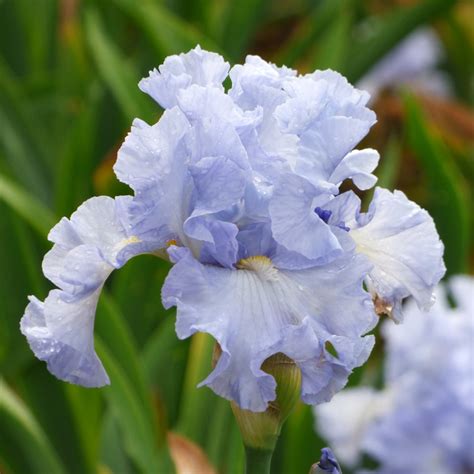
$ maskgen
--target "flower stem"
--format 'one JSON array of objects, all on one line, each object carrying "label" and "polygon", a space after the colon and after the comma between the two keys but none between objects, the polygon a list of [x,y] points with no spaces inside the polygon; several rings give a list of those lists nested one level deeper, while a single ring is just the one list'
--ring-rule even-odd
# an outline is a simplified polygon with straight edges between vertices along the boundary
[{"label": "flower stem", "polygon": [[273,449],[269,450],[263,449],[258,449],[246,446],[245,447],[246,464],[245,470],[245,474],[269,474],[270,472],[271,461],[273,453]]}]

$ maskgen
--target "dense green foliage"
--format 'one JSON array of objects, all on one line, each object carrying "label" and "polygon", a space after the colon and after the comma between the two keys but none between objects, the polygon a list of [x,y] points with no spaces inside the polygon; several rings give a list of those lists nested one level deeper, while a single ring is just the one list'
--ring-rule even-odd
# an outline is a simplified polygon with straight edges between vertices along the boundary
[{"label": "dense green foliage", "polygon": [[[86,389],[59,382],[34,358],[18,328],[29,294],[44,298],[50,286],[41,273],[41,259],[49,247],[47,232],[60,216],[69,214],[91,195],[129,193],[128,189],[117,182],[112,171],[115,154],[134,117],[156,122],[160,112],[157,106],[136,88],[138,80],[170,54],[186,51],[198,44],[223,54],[231,63],[241,61],[249,51],[304,72],[331,66],[356,81],[419,24],[433,23],[438,30],[447,53],[442,65],[453,87],[454,98],[444,101],[409,93],[381,97],[375,105],[380,120],[366,142],[381,151],[380,181],[385,187],[401,189],[431,212],[446,246],[448,273],[468,272],[472,222],[468,191],[474,180],[472,104],[474,40],[467,16],[474,13],[468,1],[426,0],[415,2],[385,2],[354,0],[167,0],[0,0],[0,361],[0,473],[100,473],[172,472],[166,434],[170,429],[197,443],[220,473],[241,473],[243,468],[243,447],[228,403],[214,395],[208,388],[195,388],[210,370],[213,341],[201,334],[188,341],[176,340],[173,313],[163,310],[160,300],[160,289],[169,264],[150,256],[139,256],[110,278],[99,305],[96,322],[96,348],[110,375],[112,386],[102,389]],[[299,405],[289,419],[283,431],[273,462],[274,473],[306,473],[317,459],[324,442],[316,436],[310,407]],[[349,383],[377,383],[380,377],[380,343],[368,364],[354,373]]]}]

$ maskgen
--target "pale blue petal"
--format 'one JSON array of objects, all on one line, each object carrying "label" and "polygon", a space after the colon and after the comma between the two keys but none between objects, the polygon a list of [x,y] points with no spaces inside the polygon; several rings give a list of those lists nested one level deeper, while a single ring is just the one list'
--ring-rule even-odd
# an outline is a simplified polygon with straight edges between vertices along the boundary
[{"label": "pale blue petal", "polygon": [[133,228],[134,233],[147,240],[153,240],[163,246],[170,240],[179,240],[183,238],[183,216],[188,216],[191,196],[190,188],[192,179],[188,169],[189,152],[186,141],[190,132],[190,125],[183,113],[177,107],[165,112],[157,124],[150,126],[141,121],[135,121],[131,131],[118,153],[118,158],[114,170],[120,180],[130,185],[135,190],[135,197],[124,210]]},{"label": "pale blue petal", "polygon": [[147,78],[140,81],[139,86],[142,91],[148,94],[159,104],[164,108],[171,108],[176,105],[178,93],[193,84],[222,88],[222,83],[226,77],[229,70],[229,64],[219,55],[215,53],[205,51],[198,46],[186,54],[175,55],[167,57],[164,62],[158,69],[154,69]]},{"label": "pale blue petal", "polygon": [[93,293],[83,299],[72,302],[62,300],[64,293],[58,290],[52,290],[43,304],[34,297],[30,297],[30,302],[21,321],[21,331],[25,335],[32,350],[37,358],[47,362],[48,370],[59,379],[87,387],[98,387],[109,384],[109,379],[103,367],[94,350],[93,339],[93,332],[94,316],[99,292]]},{"label": "pale blue petal", "polygon": [[194,185],[197,198],[195,204],[194,213],[205,214],[214,213],[225,210],[242,200],[247,181],[245,172],[233,161],[228,158],[220,156],[221,157],[206,157],[202,159],[194,165],[190,167],[190,171],[193,178]]},{"label": "pale blue petal", "polygon": [[181,91],[178,96],[178,104],[181,109],[186,115],[190,121],[202,121],[206,118],[211,117],[215,117],[222,121],[233,125],[240,132],[259,125],[262,120],[263,111],[261,107],[256,107],[252,110],[244,111],[222,90],[215,88],[203,87],[195,85]]},{"label": "pale blue petal", "polygon": [[285,174],[281,178],[274,190],[269,209],[272,225],[272,230],[275,240],[289,250],[296,252],[309,259],[316,260],[322,263],[329,261],[342,253],[342,248],[337,238],[332,231],[330,226],[326,223],[316,214],[315,209],[318,199],[326,202],[329,198],[328,193],[320,191],[308,181],[294,174]]},{"label": "pale blue petal", "polygon": [[346,155],[353,149],[368,132],[372,123],[357,119],[340,116],[335,116],[317,122],[301,136],[299,148],[300,157],[296,165],[295,171],[316,183],[320,181],[325,181],[329,182],[332,175]]},{"label": "pale blue petal", "polygon": [[237,261],[238,247],[238,243],[236,237],[238,232],[238,228],[235,224],[228,222],[220,221],[208,216],[192,217],[187,220],[184,227],[187,236],[199,242],[199,260],[207,263],[218,264],[226,268],[232,268]]},{"label": "pale blue petal", "polygon": [[232,87],[229,92],[234,101],[246,109],[254,108],[259,102],[257,90],[253,85],[260,85],[262,89],[268,88],[276,90],[281,89],[284,80],[296,76],[296,71],[285,67],[279,67],[265,61],[260,57],[252,55],[247,55],[244,65],[236,65],[231,68],[229,75],[232,81]]},{"label": "pale blue petal", "polygon": [[214,115],[208,115],[206,119],[196,121],[193,125],[192,141],[190,148],[190,153],[194,163],[206,157],[227,157],[244,170],[249,168],[249,157],[240,137],[237,132],[234,126]]},{"label": "pale blue petal", "polygon": [[377,166],[380,157],[378,151],[371,149],[365,149],[361,150],[354,150],[348,153],[334,170],[329,178],[329,181],[339,186],[345,179],[351,178],[355,185],[362,190],[367,190],[374,186],[378,178],[372,174],[371,174]]},{"label": "pale blue petal", "polygon": [[370,128],[375,122],[375,114],[365,107],[368,98],[367,94],[354,88],[341,76],[333,71],[318,71],[310,75],[286,81],[284,87],[290,97],[275,110],[275,115],[282,131],[299,137],[298,153],[294,168],[297,173],[316,183],[320,181],[328,181],[343,159],[360,141],[368,132]]},{"label": "pale blue petal", "polygon": [[[372,345],[372,338],[367,339],[360,336],[377,322],[369,297],[362,287],[362,281],[369,268],[364,258],[351,256],[327,266],[298,271],[279,270],[263,257],[240,262],[237,269],[226,269],[211,265],[203,265],[193,258],[190,252],[172,247],[170,251],[172,259],[177,262],[168,275],[162,291],[164,307],[177,306],[176,332],[180,338],[186,338],[198,331],[210,333],[216,340],[223,351],[220,361],[210,376],[203,382],[224,398],[235,400],[243,409],[262,411],[275,396],[275,383],[272,377],[260,370],[261,365],[266,358],[277,352],[283,352],[300,366],[303,373],[303,400],[313,403],[328,399],[347,382],[347,378],[352,369],[364,361]],[[324,348],[327,341],[332,342],[339,355],[334,357]],[[345,283],[341,285],[342,275]]]},{"label": "pale blue petal", "polygon": [[72,215],[70,219],[63,218],[50,232],[49,237],[54,243],[52,250],[44,257],[43,269],[46,276],[61,289],[51,291],[43,304],[32,296],[21,322],[21,329],[38,359],[47,361],[48,369],[60,379],[90,387],[100,386],[108,383],[108,378],[94,350],[93,330],[96,306],[103,284],[113,270],[120,267],[133,256],[155,250],[149,242],[144,242],[129,233],[126,217],[120,213],[123,203],[129,201],[130,197],[121,197],[114,199],[107,197],[94,197],[82,204]]},{"label": "pale blue petal", "polygon": [[190,129],[190,124],[182,112],[177,107],[164,112],[159,122],[151,126],[139,119],[135,119],[130,132],[119,150],[114,168],[115,173],[120,181],[128,185],[136,192],[142,192],[163,184],[163,176],[169,172],[172,164],[172,157],[184,154],[186,149],[185,144],[185,138]]},{"label": "pale blue petal", "polygon": [[329,200],[321,206],[323,209],[330,212],[330,216],[328,220],[328,224],[335,226],[343,226],[350,229],[358,225],[356,221],[360,214],[361,200],[352,190],[344,193],[340,194]]},{"label": "pale blue petal", "polygon": [[350,230],[350,235],[356,243],[358,251],[366,255],[375,266],[368,278],[369,289],[382,300],[384,305],[392,308],[392,316],[397,320],[402,320],[401,303],[403,298],[412,295],[421,308],[428,309],[433,302],[433,289],[445,272],[445,267],[442,259],[444,247],[440,240],[433,221],[429,214],[399,191],[393,193],[377,187],[367,214],[359,217],[360,227]]}]

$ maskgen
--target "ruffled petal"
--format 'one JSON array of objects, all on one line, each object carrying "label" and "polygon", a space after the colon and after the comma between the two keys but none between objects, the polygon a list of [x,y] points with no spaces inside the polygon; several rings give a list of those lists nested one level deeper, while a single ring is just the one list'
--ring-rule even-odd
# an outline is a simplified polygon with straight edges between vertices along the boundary
[{"label": "ruffled petal", "polygon": [[287,79],[296,76],[296,71],[285,66],[279,67],[267,62],[258,56],[248,55],[243,65],[236,65],[231,68],[229,75],[232,81],[232,87],[229,92],[229,94],[235,102],[240,104],[244,109],[253,109],[259,102],[257,90],[254,86],[260,86],[261,89],[268,89],[281,90],[283,82]]},{"label": "ruffled petal", "polygon": [[246,176],[243,170],[231,160],[225,157],[205,157],[189,168],[193,179],[196,195],[195,207],[193,212],[201,214],[210,214],[225,210],[239,202],[243,196],[246,184]]},{"label": "ruffled petal", "polygon": [[157,124],[150,126],[142,121],[135,120],[131,131],[118,153],[118,157],[114,170],[119,180],[131,186],[135,193],[135,198],[129,202],[124,210],[135,234],[147,240],[153,240],[163,247],[168,240],[179,240],[183,237],[182,224],[189,211],[191,177],[188,168],[189,152],[186,142],[190,128],[190,124],[182,112],[177,107],[165,112]]},{"label": "ruffled petal", "polygon": [[355,185],[362,190],[367,190],[374,186],[377,181],[377,177],[371,174],[377,166],[380,157],[378,151],[371,149],[366,149],[362,150],[354,150],[348,153],[332,173],[328,181],[335,184],[338,186],[347,178],[351,178]]},{"label": "ruffled petal", "polygon": [[128,202],[130,198],[125,197],[113,199],[108,197],[96,197],[90,199],[80,206],[70,219],[63,218],[52,230],[49,237],[55,244],[43,261],[43,269],[46,276],[61,289],[50,292],[44,303],[32,297],[21,321],[21,329],[36,356],[47,363],[51,373],[63,380],[89,387],[101,386],[108,383],[108,377],[94,350],[93,330],[96,306],[103,284],[113,270],[120,267],[133,256],[155,250],[152,244],[142,241],[135,236],[129,234],[129,227],[120,211],[124,202]]},{"label": "ruffled petal", "polygon": [[94,351],[93,332],[94,316],[99,295],[99,290],[81,299],[70,302],[63,299],[63,297],[70,298],[67,294],[59,290],[52,290],[43,304],[34,297],[30,297],[30,302],[21,321],[21,332],[25,335],[32,350],[37,358],[47,362],[47,368],[53,375],[62,380],[87,387],[100,387],[110,383],[109,379],[102,364]]},{"label": "ruffled petal", "polygon": [[[367,94],[352,87],[345,78],[333,71],[318,71],[313,74],[288,80],[283,84],[289,98],[275,109],[275,116],[282,131],[299,137],[298,152],[294,168],[295,172],[317,184],[321,181],[328,181],[343,159],[360,141],[367,133],[376,120],[375,114],[365,106],[368,99]],[[356,174],[356,179],[363,179]]]},{"label": "ruffled petal", "polygon": [[402,320],[401,303],[402,299],[412,294],[420,308],[427,309],[433,304],[433,290],[445,272],[445,267],[442,259],[444,247],[440,240],[433,221],[427,212],[411,201],[400,191],[391,192],[377,187],[367,214],[361,214],[358,219],[360,225],[349,232],[357,245],[357,250],[367,256],[375,266],[367,279],[369,288],[381,301],[396,321]]},{"label": "ruffled petal", "polygon": [[[277,352],[283,352],[300,366],[303,374],[302,399],[313,404],[328,399],[347,382],[347,378],[352,369],[364,361],[371,349],[372,339],[360,337],[377,322],[369,297],[362,289],[362,281],[369,268],[364,258],[348,256],[331,265],[298,271],[277,270],[267,257],[251,257],[238,263],[238,271],[200,264],[187,249],[172,247],[169,254],[177,262],[168,275],[162,291],[163,304],[167,307],[177,305],[177,318],[176,329],[179,338],[186,338],[198,331],[210,333],[220,345],[223,353],[215,369],[203,383],[210,386],[217,394],[237,402],[241,408],[257,411],[265,410],[269,401],[275,399],[275,380],[260,369],[265,359]],[[324,345],[328,342],[333,345],[338,355],[331,355]],[[344,274],[344,284],[340,283]]]},{"label": "ruffled petal", "polygon": [[229,70],[229,64],[219,55],[215,53],[206,51],[197,46],[197,47],[184,54],[170,56],[166,58],[163,64],[157,69],[152,70],[147,78],[141,80],[139,86],[142,91],[148,94],[159,104],[164,108],[171,108],[177,104],[177,96],[180,91],[194,84],[222,88],[222,83],[225,79]]},{"label": "ruffled petal", "polygon": [[243,110],[222,90],[215,88],[203,87],[194,85],[186,89],[179,92],[178,99],[178,104],[181,109],[186,115],[190,121],[202,121],[204,117],[215,117],[222,121],[232,124],[240,133],[261,123],[263,111],[260,106],[248,111]]},{"label": "ruffled petal", "polygon": [[185,154],[186,150],[184,138],[191,128],[189,123],[184,114],[177,107],[164,112],[159,122],[151,126],[139,119],[134,120],[131,130],[118,152],[117,160],[114,166],[114,171],[119,180],[128,185],[137,193],[143,192],[164,183],[164,175],[170,172],[173,158],[177,156],[177,161],[182,162],[185,158],[178,158]]},{"label": "ruffled petal", "polygon": [[315,210],[318,199],[325,203],[329,198],[328,193],[319,190],[308,181],[294,174],[284,174],[275,187],[269,206],[273,235],[276,241],[291,251],[296,252],[309,259],[322,263],[329,261],[342,253],[342,248],[338,240],[327,223],[316,214]]}]

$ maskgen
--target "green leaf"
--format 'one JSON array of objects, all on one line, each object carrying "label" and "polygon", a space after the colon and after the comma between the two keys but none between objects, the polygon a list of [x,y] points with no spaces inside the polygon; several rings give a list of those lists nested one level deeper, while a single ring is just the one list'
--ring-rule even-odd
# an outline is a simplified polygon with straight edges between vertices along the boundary
[{"label": "green leaf", "polygon": [[0,287],[1,314],[0,321],[0,373],[7,375],[14,374],[23,366],[32,359],[32,354],[19,330],[19,320],[27,303],[26,295],[41,290],[38,286],[38,276],[41,272],[40,260],[38,256],[32,257],[36,247],[26,223],[16,214],[2,202],[0,202],[0,235],[4,236],[0,250],[0,268],[8,269],[8,278],[4,278]]},{"label": "green leaf", "polygon": [[456,3],[456,0],[425,0],[413,4],[413,6],[400,8],[387,15],[372,26],[365,35],[361,32],[358,33],[358,37],[354,39],[353,44],[352,53],[347,59],[347,66],[342,70],[351,82],[356,82],[378,61],[400,41],[417,27],[424,23],[431,21],[444,14]]},{"label": "green leaf", "polygon": [[348,51],[348,47],[351,41],[350,36],[351,31],[353,14],[350,2],[348,2],[340,7],[327,32],[323,34],[317,44],[317,53],[311,62],[311,68],[325,69],[330,68],[336,70],[341,70],[345,62]]},{"label": "green leaf", "polygon": [[267,0],[242,0],[238,1],[230,1],[226,2],[226,7],[223,14],[222,28],[220,38],[225,50],[233,61],[240,60],[249,44],[252,37],[263,17],[264,12],[268,2]]},{"label": "green leaf", "polygon": [[218,52],[220,49],[218,45],[208,38],[193,26],[175,15],[165,7],[149,0],[145,0],[138,2],[131,0],[113,0],[115,4],[121,8],[137,25],[146,37],[158,56],[150,66],[154,66],[168,55],[185,52],[200,44],[203,48]]},{"label": "green leaf", "polygon": [[124,318],[115,302],[105,289],[103,289],[97,310],[95,330],[114,358],[115,361],[127,375],[133,385],[135,391],[144,404],[150,403],[150,397],[147,389],[144,372],[138,356],[138,352],[133,339]]},{"label": "green leaf", "polygon": [[[132,259],[118,272],[114,273],[111,289],[111,293],[119,306],[138,345],[145,344],[147,340],[155,330],[172,312],[164,309],[161,302],[161,287],[172,264],[151,255],[141,255]],[[136,314],[140,314],[140,324],[136,324]]]},{"label": "green leaf", "polygon": [[321,0],[313,9],[307,17],[302,19],[299,25],[289,39],[275,56],[275,61],[279,64],[284,64],[292,67],[298,60],[302,58],[315,43],[323,32],[331,25],[341,7],[348,0]]},{"label": "green leaf", "polygon": [[102,422],[103,395],[100,390],[94,390],[70,384],[64,384],[64,388],[66,396],[71,407],[72,417],[74,421],[74,425],[77,429],[78,435],[81,445],[82,451],[87,465],[94,466],[98,465],[100,442],[100,434]]},{"label": "green leaf", "polygon": [[119,425],[116,420],[116,416],[109,409],[106,413],[103,419],[102,428],[100,447],[101,447],[101,462],[104,464],[110,469],[112,473],[127,474],[132,474],[135,472],[133,468],[132,464],[126,454],[123,444],[123,438],[120,436]]},{"label": "green leaf", "polygon": [[208,413],[212,412],[217,400],[217,396],[207,387],[197,388],[198,383],[205,379],[212,369],[211,364],[212,356],[215,343],[214,339],[209,335],[205,333],[196,333],[192,337],[188,360],[187,368],[182,395],[180,414],[180,419],[178,425],[178,431],[199,444],[204,445],[207,435]]},{"label": "green leaf", "polygon": [[104,388],[103,391],[115,416],[116,421],[120,426],[128,454],[142,473],[173,472],[172,462],[163,439],[159,445],[157,444],[154,425],[156,417],[150,407],[146,406],[138,395],[133,384],[102,341],[97,338],[96,347],[112,381],[110,387]]},{"label": "green leaf", "polygon": [[0,103],[0,122],[2,125],[0,132],[0,163],[2,171],[8,168],[8,174],[12,174],[22,185],[27,187],[43,200],[47,200],[49,198],[47,173],[36,158],[38,155],[26,136],[25,131],[21,122],[15,122],[15,116],[11,108],[5,107]]},{"label": "green leaf", "polygon": [[[62,474],[66,472],[59,458],[38,422],[21,399],[10,389],[3,379],[0,379],[0,442],[2,446],[6,438],[10,438],[14,441],[17,451],[17,457],[25,457],[30,467],[29,472],[34,473]],[[12,459],[11,464],[16,463]],[[5,462],[10,462],[7,458]]]},{"label": "green leaf", "polygon": [[51,211],[42,204],[25,190],[5,176],[0,174],[0,199],[10,206],[14,210],[37,231],[40,236],[45,237],[48,233],[52,226],[56,223],[56,219]]},{"label": "green leaf", "polygon": [[[27,43],[25,50],[28,56],[28,65],[32,73],[41,73],[46,69],[53,53],[52,48],[54,40],[54,32],[57,26],[55,21],[57,17],[55,10],[56,6],[55,2],[51,0],[36,0],[34,9],[29,0],[14,0],[13,4],[17,11],[17,18],[21,21],[22,33],[26,37]],[[41,21],[38,21],[38,11],[41,11]]]},{"label": "green leaf", "polygon": [[[153,387],[159,398],[163,403],[163,407],[166,413],[166,421],[169,426],[173,426],[179,417],[180,399],[183,386],[183,382],[189,350],[189,341],[182,341],[177,338],[175,331],[175,314],[167,314],[159,326],[149,338],[142,352],[142,364],[144,368],[149,386]],[[169,369],[173,366],[173,370]]]},{"label": "green leaf", "polygon": [[[67,472],[73,474],[85,472],[96,473],[96,461],[88,456],[84,441],[81,437],[81,429],[76,423],[77,416],[82,416],[84,424],[89,421],[90,413],[87,411],[81,414],[74,413],[75,407],[71,402],[67,393],[67,385],[50,374],[47,370],[44,362],[36,360],[30,364],[29,370],[24,370],[20,377],[16,377],[15,382],[19,393],[54,446],[64,465]],[[26,346],[26,339],[21,342]]]},{"label": "green leaf", "polygon": [[456,90],[457,97],[463,99],[467,104],[474,105],[474,88],[472,85],[474,82],[474,70],[472,58],[474,57],[474,38],[472,35],[472,24],[470,30],[467,26],[468,22],[472,23],[472,19],[465,19],[465,26],[461,24],[459,20],[453,13],[448,16],[442,36],[443,41],[443,45],[446,50],[446,55],[445,59],[450,73],[450,77]]},{"label": "green leaf", "polygon": [[91,53],[95,60],[99,72],[102,78],[109,88],[117,101],[121,109],[127,125],[132,118],[141,117],[146,120],[151,118],[155,115],[157,110],[153,107],[150,101],[138,90],[139,75],[132,65],[122,54],[118,48],[107,35],[105,28],[97,11],[93,9],[87,9],[85,17],[85,27],[86,35]]},{"label": "green leaf", "polygon": [[[56,102],[56,97],[51,94],[47,95],[46,101],[41,102],[44,96],[42,92],[28,86],[29,74],[26,79],[15,75],[5,60],[0,55],[0,108],[2,117],[1,121],[4,125],[0,131],[0,142],[4,148],[4,158],[9,162],[19,181],[24,182],[39,194],[42,198],[49,197],[49,190],[48,181],[52,167],[54,167],[54,155],[52,151],[56,143],[52,134],[44,132],[51,130],[51,123],[45,124],[44,117],[48,116],[48,112]],[[52,78],[47,75],[43,74],[49,84],[53,83]],[[26,162],[28,167],[23,167]]]},{"label": "green leaf", "polygon": [[465,183],[448,150],[442,141],[430,132],[420,107],[412,96],[406,94],[404,101],[407,115],[406,122],[406,130],[408,143],[422,166],[429,184],[427,207],[434,219],[441,238],[445,245],[445,262],[449,274],[464,273],[467,268],[470,237],[469,218],[469,193],[465,188]]},{"label": "green leaf", "polygon": [[281,453],[283,458],[280,463],[273,463],[274,469],[279,465],[280,469],[276,469],[274,473],[283,474],[293,472],[300,472],[305,473],[309,471],[312,464],[316,462],[320,456],[320,450],[324,445],[321,439],[317,436],[314,425],[314,420],[311,407],[300,403],[288,419],[283,428],[282,434],[276,448],[276,454]]},{"label": "green leaf", "polygon": [[206,451],[212,463],[217,466],[220,472],[230,473],[235,472],[242,473],[244,460],[243,444],[240,432],[228,401],[216,396],[214,405],[212,409],[212,417],[209,421],[206,445]]}]

